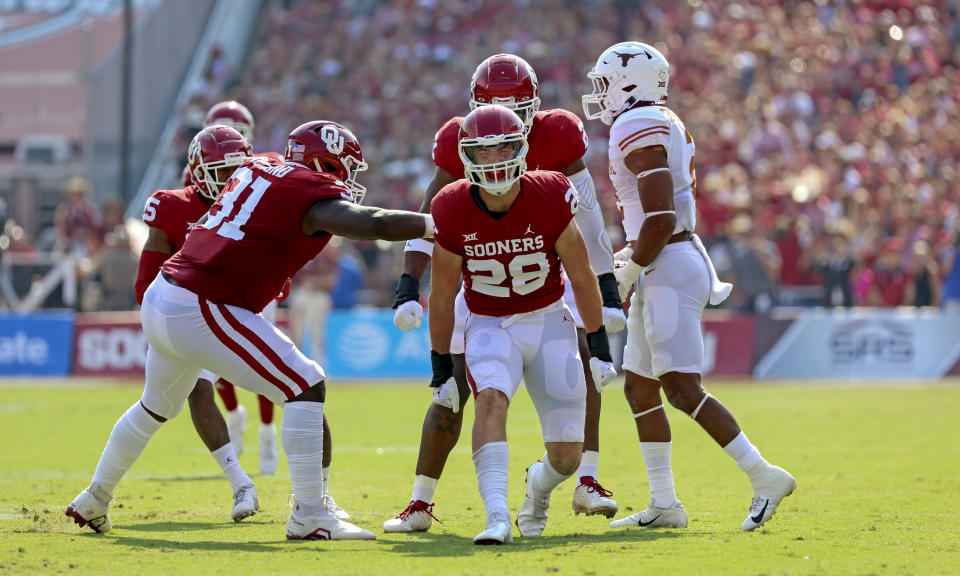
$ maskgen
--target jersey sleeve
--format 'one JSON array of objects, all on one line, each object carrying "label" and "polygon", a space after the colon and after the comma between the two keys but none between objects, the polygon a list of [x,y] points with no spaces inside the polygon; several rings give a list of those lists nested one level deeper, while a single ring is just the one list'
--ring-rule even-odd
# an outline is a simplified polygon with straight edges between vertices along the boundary
[{"label": "jersey sleeve", "polygon": [[353,200],[353,194],[342,181],[332,174],[318,172],[310,170],[297,170],[286,177],[291,179],[284,183],[297,188],[308,193],[315,201],[334,198],[341,198],[349,201]]},{"label": "jersey sleeve", "polygon": [[548,157],[556,159],[556,164],[551,169],[561,171],[566,171],[568,167],[585,155],[589,141],[582,120],[575,114],[563,109],[552,109],[543,117],[546,139],[536,144],[548,146],[551,150]]},{"label": "jersey sleeve", "polygon": [[455,117],[446,122],[435,135],[432,156],[434,164],[447,172],[456,179],[460,179],[464,177],[463,165],[459,155],[458,145],[460,128],[463,118]]},{"label": "jersey sleeve", "polygon": [[669,157],[670,151],[670,143],[671,123],[661,109],[651,108],[650,110],[617,123],[612,127],[610,135],[610,144],[621,156],[625,156],[634,150],[654,146],[663,146]]},{"label": "jersey sleeve", "polygon": [[554,171],[542,171],[537,173],[544,196],[544,209],[542,213],[542,218],[555,237],[559,236],[575,216],[579,207],[579,199],[576,189],[562,173]]},{"label": "jersey sleeve", "polygon": [[145,205],[142,217],[143,222],[150,227],[160,229],[169,235],[169,231],[173,229],[175,223],[184,226],[187,219],[183,216],[178,199],[167,190],[157,190],[149,197]]},{"label": "jersey sleeve", "polygon": [[449,185],[443,188],[431,202],[431,214],[433,218],[435,227],[434,236],[434,241],[446,250],[463,257],[463,244],[457,240],[456,222],[455,215],[456,211],[452,207],[453,200]]}]

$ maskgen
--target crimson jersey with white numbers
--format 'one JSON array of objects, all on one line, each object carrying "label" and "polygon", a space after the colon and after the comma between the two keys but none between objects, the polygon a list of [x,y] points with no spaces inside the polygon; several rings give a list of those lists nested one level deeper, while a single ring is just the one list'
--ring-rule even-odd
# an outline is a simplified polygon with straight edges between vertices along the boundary
[{"label": "crimson jersey with white numbers", "polygon": [[[544,170],[564,172],[586,153],[588,141],[582,122],[577,115],[562,109],[554,109],[537,112],[528,135],[529,150],[526,159],[528,170]],[[445,123],[435,135],[433,158],[435,165],[443,169],[456,179],[464,178],[463,165],[458,152],[459,133],[464,117],[454,117]]]},{"label": "crimson jersey with white numbers", "polygon": [[436,228],[435,241],[445,249],[463,257],[462,273],[467,306],[472,313],[493,316],[504,316],[537,310],[562,299],[564,287],[559,258],[555,250],[556,241],[577,211],[577,193],[567,178],[558,172],[535,171],[525,173],[520,180],[521,192],[510,210],[499,219],[493,218],[478,205],[468,181],[460,180],[444,187],[432,201],[431,210]]},{"label": "crimson jersey with white numbers", "polygon": [[200,195],[195,186],[191,185],[181,189],[155,191],[146,202],[143,218],[144,223],[165,233],[173,247],[175,252],[183,246],[188,233],[209,209],[210,205],[206,203]]},{"label": "crimson jersey with white numbers", "polygon": [[306,236],[302,230],[302,219],[307,209],[318,201],[335,198],[350,199],[353,195],[336,176],[307,169],[301,166],[255,159],[240,166],[227,183],[217,201],[210,209],[207,220],[193,228],[182,248],[163,265],[162,271],[173,278],[177,284],[212,302],[232,305],[259,312],[280,293],[285,282],[324,248],[332,235]]}]

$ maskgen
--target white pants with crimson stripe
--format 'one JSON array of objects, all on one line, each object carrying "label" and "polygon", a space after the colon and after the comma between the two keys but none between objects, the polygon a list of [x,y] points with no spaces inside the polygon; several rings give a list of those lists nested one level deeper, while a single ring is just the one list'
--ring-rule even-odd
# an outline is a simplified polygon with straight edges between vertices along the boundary
[{"label": "white pants with crimson stripe", "polygon": [[151,411],[167,419],[175,417],[183,408],[200,372],[206,369],[243,388],[264,396],[280,405],[325,379],[323,369],[299,351],[294,344],[265,318],[246,309],[208,302],[191,291],[171,284],[159,274],[145,293],[141,313],[141,322],[149,344],[146,368],[146,382],[143,403]]}]

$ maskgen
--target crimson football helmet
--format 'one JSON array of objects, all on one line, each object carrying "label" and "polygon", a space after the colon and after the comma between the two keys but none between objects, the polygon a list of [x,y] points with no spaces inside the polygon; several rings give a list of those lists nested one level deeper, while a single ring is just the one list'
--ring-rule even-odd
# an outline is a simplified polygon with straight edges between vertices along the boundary
[{"label": "crimson football helmet", "polygon": [[[521,178],[526,169],[526,156],[529,148],[524,123],[516,113],[505,107],[498,105],[485,105],[477,108],[468,114],[463,121],[459,134],[458,150],[467,180],[483,188],[489,193],[498,196],[506,194],[515,182]],[[510,159],[493,163],[478,163],[478,150],[484,147],[499,147],[505,144],[512,144],[513,155]]]},{"label": "crimson football helmet", "polygon": [[238,102],[232,100],[220,102],[211,107],[206,116],[204,122],[205,127],[217,124],[221,125],[225,125],[235,129],[251,144],[253,140],[254,126],[254,120],[253,116],[247,108]]},{"label": "crimson football helmet", "polygon": [[353,202],[361,204],[367,190],[355,180],[358,173],[367,170],[368,166],[364,161],[362,151],[358,141],[350,130],[335,122],[322,120],[304,123],[289,134],[284,159],[288,162],[298,163],[315,171],[335,174],[353,194]]},{"label": "crimson football helmet", "polygon": [[470,92],[471,96],[470,105],[471,111],[485,105],[498,104],[514,111],[523,121],[525,130],[529,132],[540,105],[538,94],[538,82],[534,69],[523,59],[513,54],[498,54],[488,58],[481,63],[473,74]]},{"label": "crimson football helmet", "polygon": [[211,201],[215,201],[223,186],[238,166],[252,157],[252,149],[250,145],[238,131],[226,125],[213,125],[203,129],[195,136],[190,145],[188,155],[188,169],[201,196]]}]

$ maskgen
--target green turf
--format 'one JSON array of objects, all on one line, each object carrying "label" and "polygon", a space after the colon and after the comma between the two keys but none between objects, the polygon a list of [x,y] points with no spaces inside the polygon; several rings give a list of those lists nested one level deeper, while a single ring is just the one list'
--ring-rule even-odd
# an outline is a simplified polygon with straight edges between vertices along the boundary
[{"label": "green turf", "polygon": [[[379,526],[402,509],[410,496],[420,425],[430,392],[421,385],[331,385],[326,408],[334,431],[334,459],[331,492],[358,524],[377,533],[377,542],[288,543],[284,539],[289,481],[284,461],[275,477],[256,476],[263,512],[237,525],[229,520],[231,491],[184,416],[165,426],[119,487],[111,511],[114,530],[106,536],[79,529],[63,516],[63,508],[87,483],[114,422],[141,393],[136,385],[8,381],[0,386],[0,573],[225,574],[542,574],[960,574],[960,450],[957,446],[960,387],[953,385],[864,387],[782,384],[713,384],[710,389],[729,406],[767,458],[794,473],[800,485],[767,526],[749,535],[738,530],[752,498],[748,482],[726,455],[693,423],[670,408],[674,432],[673,464],[679,493],[691,518],[686,530],[610,530],[604,518],[574,517],[571,511],[572,480],[557,488],[545,537],[501,547],[475,548],[470,538],[483,528],[484,517],[470,455],[468,426],[438,488],[435,512],[444,522],[423,535],[384,535]],[[647,504],[648,488],[633,424],[617,384],[605,393],[600,478],[628,514]],[[522,391],[510,412],[510,508],[515,514],[523,498],[523,469],[542,454],[535,412]],[[248,425],[243,463],[251,473],[256,471],[256,426]],[[256,422],[253,396],[242,396]]]}]

